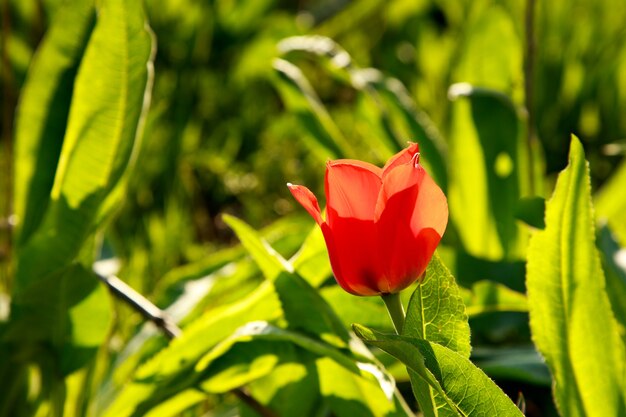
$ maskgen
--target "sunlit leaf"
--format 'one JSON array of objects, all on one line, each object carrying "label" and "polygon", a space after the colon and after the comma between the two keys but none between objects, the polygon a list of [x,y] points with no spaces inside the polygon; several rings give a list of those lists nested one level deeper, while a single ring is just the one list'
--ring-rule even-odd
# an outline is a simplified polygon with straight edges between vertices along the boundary
[{"label": "sunlit leaf", "polygon": [[[428,265],[424,280],[413,293],[407,311],[406,321],[402,332],[403,336],[416,338],[440,344],[449,348],[467,359],[470,353],[470,332],[468,319],[458,286],[450,273],[436,253]],[[455,415],[455,410],[451,410],[449,406],[427,382],[413,372],[409,372],[414,392],[422,410],[426,416],[445,415]]]},{"label": "sunlit leaf", "polygon": [[458,230],[464,249],[473,256],[494,261],[519,259],[523,253],[524,236],[514,216],[520,193],[521,173],[519,169],[518,142],[520,138],[520,122],[516,111],[508,97],[494,91],[475,88],[465,84],[451,86],[450,93],[452,100],[452,124],[449,167],[451,165],[448,201],[450,206],[451,219]]},{"label": "sunlit leaf", "polygon": [[47,208],[63,140],[72,97],[74,78],[92,27],[95,16],[94,0],[80,0],[59,8],[32,62],[21,94],[20,105],[16,114],[15,141],[14,212],[18,219],[18,243],[23,243],[39,225]]},{"label": "sunlit leaf", "polygon": [[67,127],[51,194],[51,200],[41,225],[20,253],[16,275],[16,292],[76,259],[86,239],[95,228],[99,210],[124,173],[130,161],[137,137],[141,134],[141,120],[148,103],[151,60],[153,52],[151,35],[146,25],[141,3],[111,0],[100,3],[96,25],[87,45],[75,82]]},{"label": "sunlit leaf", "polygon": [[553,196],[547,203],[545,230],[535,232],[530,243],[527,268],[527,283],[531,330],[535,344],[547,362],[554,379],[554,396],[562,416],[602,416],[623,414],[626,409],[624,398],[624,346],[620,343],[617,327],[605,289],[604,275],[594,243],[595,239],[588,168],[582,146],[574,136],[571,142],[569,165],[559,176]]},{"label": "sunlit leaf", "polygon": [[429,385],[445,396],[446,404],[449,408],[444,415],[455,415],[449,413],[454,412],[459,416],[469,417],[480,416],[522,416],[521,412],[496,384],[466,358],[459,354],[441,345],[423,340],[379,333],[361,326],[353,326],[356,334],[368,343],[380,348],[400,360],[413,372],[423,378],[427,379]]}]

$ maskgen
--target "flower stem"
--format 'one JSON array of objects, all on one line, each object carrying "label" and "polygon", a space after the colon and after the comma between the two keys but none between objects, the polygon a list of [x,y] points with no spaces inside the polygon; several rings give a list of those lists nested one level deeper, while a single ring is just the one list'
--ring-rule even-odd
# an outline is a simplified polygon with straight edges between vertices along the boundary
[{"label": "flower stem", "polygon": [[397,334],[401,334],[405,319],[405,313],[399,293],[392,293],[388,294],[382,294],[381,297],[384,302],[392,321]]}]

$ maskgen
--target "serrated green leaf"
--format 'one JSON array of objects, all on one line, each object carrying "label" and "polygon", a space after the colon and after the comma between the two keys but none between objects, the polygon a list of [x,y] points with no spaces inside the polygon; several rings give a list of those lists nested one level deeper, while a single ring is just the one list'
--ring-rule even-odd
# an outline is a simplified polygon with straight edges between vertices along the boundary
[{"label": "serrated green leaf", "polygon": [[412,296],[408,306],[406,320],[402,332],[403,336],[419,338],[443,345],[465,357],[470,357],[470,332],[468,319],[460,292],[454,278],[436,253],[427,268],[424,280],[416,289]]},{"label": "serrated green leaf", "polygon": [[446,411],[444,415],[449,415],[451,411],[456,411],[458,416],[469,417],[485,417],[500,416],[504,417],[523,416],[520,411],[492,380],[466,358],[443,346],[423,340],[394,335],[387,335],[359,326],[353,326],[357,335],[368,343],[380,348],[403,362],[410,370],[426,380],[435,391],[444,396],[448,407],[453,407]]},{"label": "serrated green leaf", "polygon": [[494,261],[520,259],[523,254],[524,235],[520,229],[514,215],[520,195],[520,158],[518,154],[521,125],[516,111],[509,98],[497,92],[458,84],[451,87],[449,95],[453,98],[452,109],[452,124],[449,165],[456,168],[450,171],[448,198],[451,218],[455,225],[464,248],[472,256]]},{"label": "serrated green leaf", "polygon": [[552,197],[547,204],[545,230],[535,232],[529,246],[527,270],[527,284],[531,331],[536,346],[547,362],[554,379],[554,396],[561,415],[570,417],[583,416],[616,416],[626,413],[624,397],[624,346],[620,343],[616,324],[605,289],[604,275],[594,243],[594,223],[592,211],[589,173],[582,146],[576,137],[572,137],[568,167],[560,174]]},{"label": "serrated green leaf", "polygon": [[95,11],[93,0],[79,0],[59,8],[33,59],[21,94],[19,107],[17,107],[15,133],[14,212],[19,221],[16,230],[16,243],[23,244],[40,224],[50,199],[50,195],[64,136],[72,95],[74,78],[94,21]]},{"label": "serrated green leaf", "polygon": [[[424,280],[413,293],[408,306],[406,320],[402,332],[403,336],[418,338],[437,343],[447,347],[467,358],[470,354],[470,330],[464,304],[454,278],[436,253],[428,265]],[[413,388],[421,408],[426,416],[449,415],[456,415],[445,402],[425,381],[413,372],[409,372]]]}]

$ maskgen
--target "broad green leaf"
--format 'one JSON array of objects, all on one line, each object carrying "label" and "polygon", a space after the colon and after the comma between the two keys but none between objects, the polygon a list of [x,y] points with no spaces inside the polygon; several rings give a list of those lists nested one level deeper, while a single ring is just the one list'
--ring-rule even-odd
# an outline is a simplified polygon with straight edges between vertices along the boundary
[{"label": "broad green leaf", "polygon": [[[446,346],[464,357],[469,358],[470,352],[470,330],[464,304],[454,278],[436,253],[427,267],[424,280],[414,291],[409,302],[405,324],[402,332],[403,336],[411,337],[426,340]],[[426,416],[449,415],[457,415],[428,383],[413,372],[409,372],[414,392],[422,410]]]},{"label": "broad green leaf", "polygon": [[468,319],[460,292],[454,278],[436,253],[428,265],[424,280],[416,289],[411,298],[407,311],[406,321],[402,332],[403,336],[418,338],[443,345],[465,357],[470,357],[470,332]]},{"label": "broad green leaf", "polygon": [[384,304],[380,297],[357,297],[348,293],[338,285],[324,286],[319,290],[321,295],[346,326],[350,326],[354,323],[358,323],[363,325],[381,330],[393,331],[392,323]]},{"label": "broad green leaf", "polygon": [[510,14],[505,11],[503,7],[497,5],[486,10],[473,20],[468,27],[453,78],[453,82],[464,82],[505,92],[516,98],[516,102],[521,102],[523,84],[522,63],[523,55],[522,44],[516,31]]},{"label": "broad green leaf", "polygon": [[350,417],[355,416],[372,417],[395,416],[411,416],[412,413],[401,397],[395,394],[392,399],[387,398],[379,386],[375,383],[351,373],[328,358],[322,358],[317,361],[317,370],[319,377],[319,389],[329,409],[338,417]]},{"label": "broad green leaf", "polygon": [[[282,417],[297,417],[314,415],[321,407],[321,398],[316,363],[317,356],[310,355],[305,352],[293,350],[291,358],[284,356],[285,362],[280,364],[268,375],[251,383],[248,387],[253,397]],[[241,417],[256,417],[259,415],[242,406],[240,409]]]},{"label": "broad green leaf", "polygon": [[333,275],[324,238],[320,228],[316,224],[305,240],[299,251],[294,256],[290,261],[297,273],[314,287],[317,288],[328,278]]},{"label": "broad green leaf", "polygon": [[145,414],[144,417],[171,417],[178,416],[188,408],[207,399],[207,394],[195,389],[189,389],[167,400],[160,403]]},{"label": "broad green leaf", "polygon": [[15,297],[10,326],[6,335],[6,339],[35,342],[50,342],[60,358],[60,372],[64,375],[68,375],[85,364],[93,356],[108,334],[112,316],[108,292],[105,286],[99,282],[94,273],[79,264],[72,265],[33,284],[23,290]]},{"label": "broad green leaf", "polygon": [[448,198],[451,216],[465,250],[474,257],[495,261],[522,258],[524,238],[514,215],[520,195],[521,172],[519,168],[518,142],[520,138],[520,122],[516,111],[508,97],[494,91],[474,88],[465,84],[451,86],[450,93],[452,100],[452,124],[450,136],[450,157],[449,166],[454,168],[450,171]]},{"label": "broad green leaf", "polygon": [[66,127],[72,96],[75,75],[95,18],[95,9],[92,0],[66,2],[53,17],[49,30],[45,35],[31,64],[20,98],[20,104],[17,109],[15,131],[14,212],[18,219],[18,226],[16,232],[18,244],[24,243],[40,224],[48,204]]},{"label": "broad green leaf", "polygon": [[[331,359],[352,372],[360,373],[356,358],[352,358],[334,347],[323,342],[308,337],[303,334],[283,329],[262,321],[255,321],[247,324],[238,329],[232,336],[218,345],[209,353],[203,356],[195,366],[196,371],[202,371],[202,369],[209,367],[212,362],[230,349],[233,344],[252,340],[285,341],[302,348],[317,355]],[[365,358],[360,358],[368,362],[370,361]]]},{"label": "broad green leaf", "polygon": [[100,397],[99,415],[120,417],[135,415],[135,410],[144,403],[155,404],[155,399],[162,400],[190,387],[194,380],[196,363],[208,352],[242,326],[254,320],[275,320],[281,316],[280,303],[271,283],[265,282],[253,293],[236,303],[214,311],[209,311],[185,328],[181,336],[138,369],[131,381],[116,381],[120,384],[114,398]]},{"label": "broad green leaf", "polygon": [[249,254],[256,262],[266,278],[271,281],[276,280],[279,274],[285,271],[291,272],[294,268],[279,254],[270,246],[268,242],[260,237],[257,232],[241,220],[229,215],[225,215],[221,216],[226,224],[231,227]]},{"label": "broad green leaf", "polygon": [[151,34],[146,24],[141,1],[108,0],[99,3],[96,25],[90,38],[76,77],[67,126],[51,195],[51,200],[41,225],[23,249],[18,260],[15,285],[17,292],[50,273],[67,265],[77,257],[86,239],[94,229],[102,205],[115,187],[132,159],[133,148],[141,132],[142,117],[149,101],[150,70],[153,51]]},{"label": "broad green leaf", "polygon": [[483,417],[500,416],[507,417],[522,416],[521,412],[496,384],[466,358],[459,354],[441,345],[423,340],[401,336],[382,334],[355,324],[354,329],[357,335],[368,343],[385,351],[400,360],[414,373],[427,380],[429,385],[445,396],[447,406],[455,408],[446,411],[444,415],[453,415],[450,411],[456,411],[458,416],[468,417],[485,416]]},{"label": "broad green leaf", "polygon": [[311,287],[309,283],[293,272],[293,267],[286,261],[265,241],[259,237],[258,233],[245,223],[231,216],[224,216],[224,220],[235,232],[248,252],[257,263],[267,279],[273,282],[279,295],[287,322],[290,329],[297,329],[314,333],[327,342],[339,347],[346,347],[350,335],[332,310],[315,289]]},{"label": "broad green leaf", "polygon": [[536,347],[546,360],[554,379],[553,391],[556,402],[562,416],[615,416],[624,414],[626,410],[624,398],[624,346],[620,344],[617,327],[605,289],[604,273],[594,244],[595,240],[589,174],[582,146],[576,137],[572,137],[568,167],[559,175],[553,195],[547,204],[545,230],[535,232],[530,241],[527,269],[527,284],[531,331]]},{"label": "broad green leaf", "polygon": [[463,297],[467,313],[469,317],[477,316],[482,314],[496,312],[528,312],[528,306],[526,296],[503,285],[492,281],[482,280],[473,284],[471,290],[463,290]]}]

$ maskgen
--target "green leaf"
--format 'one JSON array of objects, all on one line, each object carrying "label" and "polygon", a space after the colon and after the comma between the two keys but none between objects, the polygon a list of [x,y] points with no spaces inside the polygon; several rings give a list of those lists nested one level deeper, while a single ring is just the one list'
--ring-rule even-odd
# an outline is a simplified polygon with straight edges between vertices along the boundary
[{"label": "green leaf", "polygon": [[594,243],[594,221],[592,211],[589,173],[582,146],[576,137],[572,137],[569,165],[559,176],[552,198],[547,202],[545,230],[535,232],[530,241],[527,269],[527,284],[531,331],[536,346],[545,359],[554,379],[554,396],[561,415],[570,417],[583,416],[612,416],[623,415],[626,411],[624,399],[624,346],[620,344],[617,327],[605,289],[604,275]]},{"label": "green leaf", "polygon": [[413,372],[426,380],[435,391],[444,396],[448,407],[454,407],[446,411],[445,415],[455,415],[449,413],[455,411],[459,415],[464,417],[491,416],[523,416],[520,411],[492,380],[466,358],[455,352],[439,344],[404,336],[386,335],[355,324],[354,329],[358,336],[368,343],[385,351],[400,360]]},{"label": "green leaf", "polygon": [[50,27],[45,35],[31,64],[20,98],[20,104],[17,109],[15,131],[14,212],[18,219],[16,238],[18,244],[24,243],[40,224],[50,199],[50,195],[61,149],[69,112],[75,75],[92,27],[95,15],[93,0],[79,0],[65,3],[54,16]]},{"label": "green leaf", "polygon": [[617,169],[596,195],[595,206],[598,220],[605,220],[617,236],[619,241],[623,244],[626,242],[626,216],[623,215],[626,211],[626,193],[623,192],[623,188],[626,181],[626,161],[623,161]]},{"label": "green leaf", "polygon": [[278,254],[265,240],[261,239],[257,232],[245,223],[231,216],[224,216],[224,220],[235,232],[246,249],[259,266],[267,279],[273,282],[280,297],[285,316],[290,329],[297,329],[315,334],[327,342],[339,347],[346,347],[350,337],[347,330],[333,311],[315,289],[311,287],[309,283],[293,272],[293,267]]},{"label": "green leaf", "polygon": [[[402,334],[406,336],[426,340],[446,346],[464,357],[469,358],[470,352],[470,330],[464,304],[454,278],[436,253],[427,268],[424,280],[415,290],[412,295],[408,306],[406,319]],[[425,416],[450,415],[457,415],[446,403],[425,381],[413,372],[409,372],[413,390]]]},{"label": "green leaf", "polygon": [[523,54],[522,45],[510,14],[502,6],[496,5],[479,14],[477,19],[468,20],[472,23],[468,27],[454,73],[454,82],[464,82],[505,92],[515,97],[518,103],[521,98],[523,82],[522,65]]},{"label": "green leaf", "polygon": [[521,173],[518,151],[520,136],[520,122],[516,111],[508,97],[493,91],[458,84],[451,87],[450,92],[452,99],[452,124],[449,165],[455,168],[450,171],[448,200],[452,219],[461,239],[464,249],[473,256],[494,261],[505,259],[512,260],[522,257],[524,240],[514,215],[520,195]]},{"label": "green leaf", "polygon": [[332,271],[324,238],[320,228],[316,224],[305,240],[299,251],[290,261],[299,275],[316,288],[323,284],[326,279],[332,276]]},{"label": "green leaf", "polygon": [[[253,397],[282,417],[297,417],[314,415],[322,407],[315,356],[294,349],[291,356],[283,356],[284,362],[280,364],[268,375],[251,383],[248,387]],[[241,407],[241,417],[256,417],[259,415],[246,408]]]},{"label": "green leaf", "polygon": [[100,283],[94,273],[79,264],[74,264],[26,288],[15,298],[10,326],[5,337],[9,340],[37,342],[49,341],[60,358],[60,370],[62,375],[68,375],[88,362],[108,335],[112,315],[107,288]]},{"label": "green leaf", "polygon": [[236,303],[217,310],[211,310],[183,329],[183,334],[137,370],[131,381],[118,381],[117,396],[113,398],[103,398],[100,405],[99,415],[120,417],[135,415],[137,408],[151,406],[188,388],[196,381],[194,370],[197,362],[208,352],[242,326],[254,320],[276,320],[281,314],[280,303],[271,283],[265,282],[253,293]]},{"label": "green leaf", "polygon": [[141,131],[142,118],[149,102],[151,64],[153,56],[152,37],[146,24],[141,1],[108,0],[100,3],[96,25],[90,38],[76,78],[67,127],[51,195],[51,200],[42,223],[21,252],[18,261],[15,285],[16,292],[75,260],[89,235],[94,231],[102,206],[115,188],[132,159],[133,150]]},{"label": "green leaf", "polygon": [[317,361],[317,370],[319,377],[319,388],[329,409],[338,417],[344,417],[361,416],[365,417],[402,416],[412,416],[411,411],[396,392],[391,401],[375,382],[355,375],[328,358],[322,358]]},{"label": "green leaf", "polygon": [[331,285],[323,287],[319,290],[321,295],[346,326],[350,326],[354,323],[358,323],[366,326],[384,330],[393,331],[392,323],[381,297],[357,297],[348,293],[338,285]]},{"label": "green leaf", "polygon": [[406,319],[402,334],[404,336],[418,338],[440,344],[456,352],[465,357],[469,357],[471,348],[470,343],[470,332],[468,319],[460,292],[454,278],[436,253],[427,268],[424,280],[414,291],[408,306]]},{"label": "green leaf", "polygon": [[273,281],[284,271],[292,271],[293,267],[279,254],[270,246],[268,242],[260,237],[257,232],[241,220],[229,215],[225,214],[222,217],[223,221],[233,230],[249,254],[255,261],[267,279]]}]

